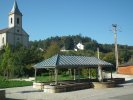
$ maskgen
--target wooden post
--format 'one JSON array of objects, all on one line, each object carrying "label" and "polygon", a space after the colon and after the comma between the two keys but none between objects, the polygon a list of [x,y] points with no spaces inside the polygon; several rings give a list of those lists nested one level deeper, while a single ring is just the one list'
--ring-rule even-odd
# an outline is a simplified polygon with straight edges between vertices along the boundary
[{"label": "wooden post", "polygon": [[88,77],[90,81],[90,68],[88,68],[89,73],[89,77]]},{"label": "wooden post", "polygon": [[69,69],[69,74],[71,78],[73,77],[72,74],[72,69]]},{"label": "wooden post", "polygon": [[99,71],[98,73],[98,66],[96,69],[96,80],[100,80],[98,79],[99,77],[99,73],[98,75]]},{"label": "wooden post", "polygon": [[36,81],[37,69],[35,67],[35,83]]},{"label": "wooden post", "polygon": [[55,85],[59,84],[58,83],[58,70],[59,69],[55,68]]},{"label": "wooden post", "polygon": [[98,66],[98,75],[99,77],[98,78],[101,83],[103,80],[102,71],[102,67],[100,66]]},{"label": "wooden post", "polygon": [[76,80],[76,69],[74,67],[74,80]]},{"label": "wooden post", "polygon": [[91,68],[89,68],[89,78],[91,81]]},{"label": "wooden post", "polygon": [[113,77],[112,76],[112,65],[111,68],[111,81]]},{"label": "wooden post", "polygon": [[52,72],[49,68],[49,82],[53,81],[52,80]]},{"label": "wooden post", "polygon": [[80,69],[78,67],[78,82],[80,82]]},{"label": "wooden post", "polygon": [[55,70],[51,70],[51,77],[52,81],[51,79],[52,82],[55,78],[55,73],[54,75],[55,71],[54,73]]}]

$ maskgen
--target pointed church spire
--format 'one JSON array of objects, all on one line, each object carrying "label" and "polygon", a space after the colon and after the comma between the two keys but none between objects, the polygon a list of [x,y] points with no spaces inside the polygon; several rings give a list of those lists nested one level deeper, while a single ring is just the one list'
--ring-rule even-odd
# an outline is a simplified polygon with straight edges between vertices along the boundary
[{"label": "pointed church spire", "polygon": [[19,9],[17,4],[16,0],[14,2],[14,3],[13,7],[10,13],[11,14],[15,14],[22,15],[22,14]]}]

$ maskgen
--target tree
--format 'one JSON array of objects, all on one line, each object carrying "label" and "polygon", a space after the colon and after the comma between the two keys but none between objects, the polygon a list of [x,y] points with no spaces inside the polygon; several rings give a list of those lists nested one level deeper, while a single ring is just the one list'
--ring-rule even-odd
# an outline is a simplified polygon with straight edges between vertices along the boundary
[{"label": "tree", "polygon": [[57,43],[51,43],[50,47],[48,48],[45,54],[45,59],[46,59],[53,56],[54,55],[59,53],[60,51],[60,49]]},{"label": "tree", "polygon": [[11,47],[7,44],[6,48],[5,46],[5,51],[3,55],[3,58],[1,64],[2,70],[5,77],[8,78],[10,77],[13,71],[12,63],[13,65],[12,60]]},{"label": "tree", "polygon": [[114,52],[112,52],[105,54],[105,56],[103,58],[103,60],[111,63],[114,65],[116,64],[115,61],[115,57]]},{"label": "tree", "polygon": [[66,37],[64,44],[65,44],[65,49],[68,50],[74,50],[74,43],[73,39],[69,36],[70,37]]},{"label": "tree", "polygon": [[119,63],[122,64],[126,62],[128,62],[129,58],[130,60],[131,54],[128,50],[119,50]]}]

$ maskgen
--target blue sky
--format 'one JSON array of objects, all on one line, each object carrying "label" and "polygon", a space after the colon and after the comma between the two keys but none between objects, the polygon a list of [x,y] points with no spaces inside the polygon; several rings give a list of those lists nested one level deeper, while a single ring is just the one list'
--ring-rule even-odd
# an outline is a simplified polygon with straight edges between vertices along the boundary
[{"label": "blue sky", "polygon": [[[118,24],[121,31],[120,33],[118,30],[118,42],[119,44],[128,45],[133,45],[133,0],[17,0],[18,5],[20,10],[23,14],[23,27],[28,34],[29,32],[30,38],[30,40],[36,40],[45,39],[52,36],[61,36],[82,34],[82,36],[87,36],[92,38],[100,43],[114,43],[114,35],[110,30],[112,29],[111,25],[114,24]],[[0,29],[2,29],[8,27],[8,14],[10,11],[13,5],[14,0],[0,0]]]}]

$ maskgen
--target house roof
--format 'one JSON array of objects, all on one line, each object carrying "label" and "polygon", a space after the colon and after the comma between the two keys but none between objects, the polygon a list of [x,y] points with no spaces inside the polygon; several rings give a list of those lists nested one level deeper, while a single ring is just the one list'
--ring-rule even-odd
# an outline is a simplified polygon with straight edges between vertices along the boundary
[{"label": "house roof", "polygon": [[38,68],[71,68],[80,67],[78,68],[83,67],[97,67],[99,65],[106,67],[113,66],[112,64],[101,60],[95,57],[80,56],[76,56],[62,55],[58,55],[58,54],[54,56],[41,62],[36,64],[32,67],[40,69]]},{"label": "house roof", "polygon": [[0,30],[0,34],[3,33],[5,33],[9,31],[10,29],[11,28],[7,28]]},{"label": "house roof", "polygon": [[12,28],[5,28],[0,30],[0,34],[10,32],[10,30],[14,28],[15,27],[10,27]]},{"label": "house roof", "polygon": [[17,14],[22,16],[22,14],[19,9],[17,4],[16,0],[14,2],[14,3],[13,7],[10,13],[11,14]]}]

